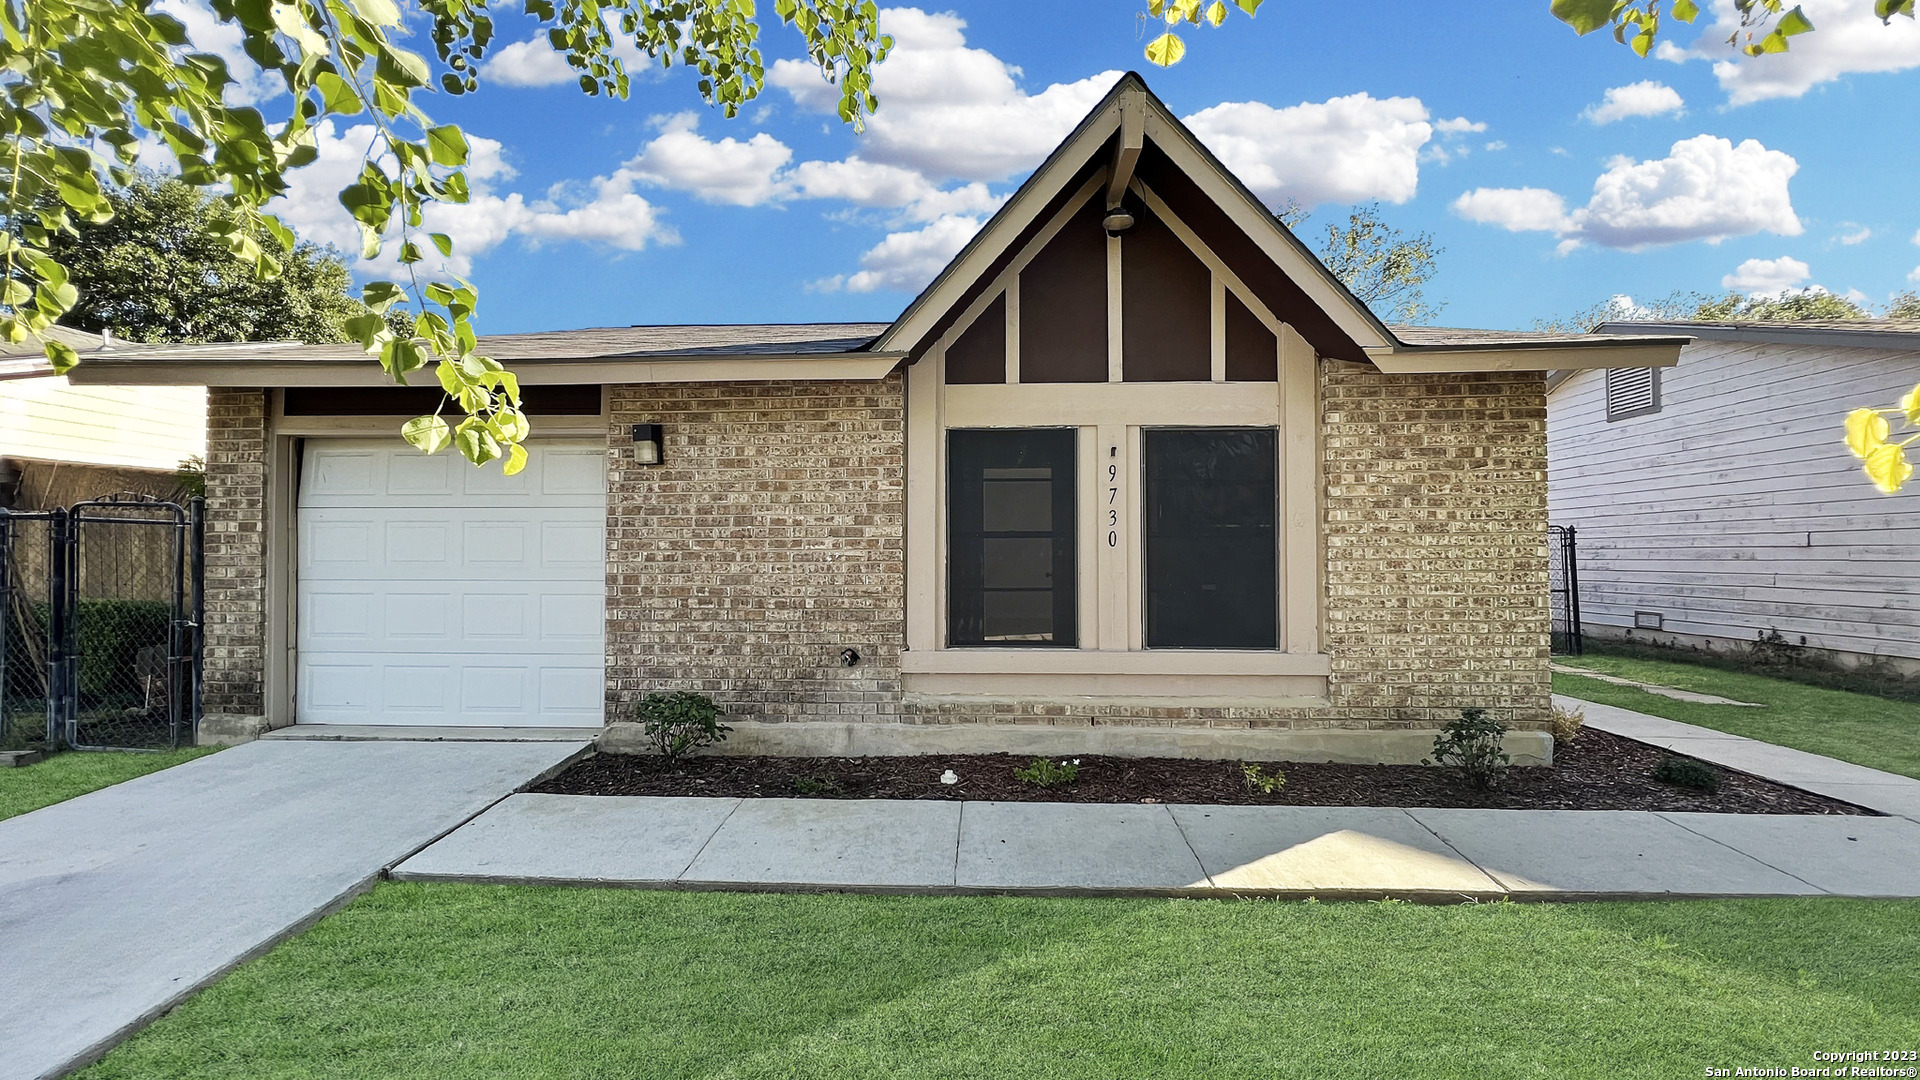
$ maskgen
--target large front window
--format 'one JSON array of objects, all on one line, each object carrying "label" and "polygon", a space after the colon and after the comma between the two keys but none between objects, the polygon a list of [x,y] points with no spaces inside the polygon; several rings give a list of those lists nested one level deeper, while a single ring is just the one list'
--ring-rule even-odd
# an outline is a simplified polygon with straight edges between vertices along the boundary
[{"label": "large front window", "polygon": [[956,430],[949,432],[949,643],[958,646],[1073,646],[1077,643],[1074,516],[1075,436],[1072,429]]},{"label": "large front window", "polygon": [[1145,643],[1150,648],[1274,649],[1278,641],[1276,573],[1276,432],[1272,429],[1143,430]]}]

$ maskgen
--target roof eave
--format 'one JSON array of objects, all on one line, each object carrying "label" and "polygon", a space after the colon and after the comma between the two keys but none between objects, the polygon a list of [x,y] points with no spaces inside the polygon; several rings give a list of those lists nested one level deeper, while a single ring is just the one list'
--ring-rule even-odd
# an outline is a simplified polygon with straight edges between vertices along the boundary
[{"label": "roof eave", "polygon": [[[859,352],[836,354],[742,355],[683,357],[666,356],[589,358],[573,360],[510,361],[522,385],[634,384],[700,382],[880,381],[892,372],[906,355],[902,353]],[[394,383],[370,357],[286,361],[251,358],[174,360],[130,359],[81,363],[68,376],[79,385],[175,385],[227,387],[390,386]]]},{"label": "roof eave", "polygon": [[1396,349],[1369,350],[1369,359],[1385,374],[1412,374],[1529,371],[1561,371],[1637,367],[1671,367],[1678,363],[1681,350],[1691,339],[1682,337],[1652,337],[1638,340],[1585,343],[1561,342],[1522,342],[1494,345],[1403,346]]},{"label": "roof eave", "polygon": [[1621,321],[1603,324],[1595,332],[1632,333],[1683,333],[1697,339],[1759,342],[1780,344],[1890,348],[1905,351],[1920,351],[1920,333],[1894,330],[1859,330],[1782,325],[1777,328],[1753,324],[1728,324],[1666,323]]}]

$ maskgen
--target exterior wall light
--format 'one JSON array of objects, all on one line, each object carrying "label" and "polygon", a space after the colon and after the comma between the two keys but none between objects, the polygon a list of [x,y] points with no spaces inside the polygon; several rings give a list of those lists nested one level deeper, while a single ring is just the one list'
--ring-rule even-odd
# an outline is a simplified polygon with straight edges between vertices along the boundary
[{"label": "exterior wall light", "polygon": [[641,465],[656,465],[662,463],[664,441],[663,426],[658,424],[634,424],[632,428],[633,455],[635,463]]},{"label": "exterior wall light", "polygon": [[1103,227],[1109,235],[1117,236],[1129,231],[1133,228],[1136,222],[1134,216],[1123,207],[1116,206],[1108,210],[1103,220]]}]

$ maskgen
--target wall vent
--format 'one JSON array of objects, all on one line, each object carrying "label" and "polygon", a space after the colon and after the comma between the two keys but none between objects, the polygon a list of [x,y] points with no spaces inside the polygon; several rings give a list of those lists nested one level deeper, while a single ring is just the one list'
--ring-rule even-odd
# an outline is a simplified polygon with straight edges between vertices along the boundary
[{"label": "wall vent", "polygon": [[1612,421],[1658,412],[1661,408],[1659,372],[1658,368],[1622,368],[1605,370],[1606,419]]},{"label": "wall vent", "polygon": [[1633,614],[1635,628],[1657,630],[1663,629],[1664,618],[1662,613],[1653,611],[1642,611],[1636,610]]}]

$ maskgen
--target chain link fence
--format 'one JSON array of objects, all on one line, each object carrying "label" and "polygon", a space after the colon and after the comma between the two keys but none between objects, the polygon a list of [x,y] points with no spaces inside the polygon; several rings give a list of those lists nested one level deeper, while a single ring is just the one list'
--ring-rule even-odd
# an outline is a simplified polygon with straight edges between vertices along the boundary
[{"label": "chain link fence", "polygon": [[201,513],[198,499],[186,507],[141,496],[83,502],[66,511],[0,514],[0,543],[9,558],[0,596],[6,615],[0,638],[0,660],[6,672],[0,702],[8,745],[40,743],[86,749],[168,749],[191,743],[198,714]]}]

